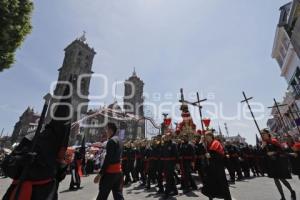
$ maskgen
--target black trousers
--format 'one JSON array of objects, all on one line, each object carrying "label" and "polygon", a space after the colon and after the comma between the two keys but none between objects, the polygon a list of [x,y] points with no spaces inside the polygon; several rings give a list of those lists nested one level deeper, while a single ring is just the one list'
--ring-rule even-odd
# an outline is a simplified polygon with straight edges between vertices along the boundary
[{"label": "black trousers", "polygon": [[227,160],[227,168],[229,172],[231,181],[235,181],[236,174],[238,175],[238,179],[242,179],[243,177],[241,168],[240,163],[238,159],[239,158],[231,158]]},{"label": "black trousers", "polygon": [[134,170],[134,178],[136,181],[140,180],[144,183],[145,183],[146,177],[145,178],[144,167],[144,161],[142,160],[137,160],[137,162],[136,166]]},{"label": "black trousers", "polygon": [[107,200],[108,197],[111,191],[112,191],[114,200],[124,200],[123,193],[122,194],[123,184],[123,174],[121,173],[105,173],[101,178],[99,186],[99,192],[96,200]]},{"label": "black trousers", "polygon": [[149,167],[148,172],[146,174],[147,178],[146,176],[146,186],[149,187],[151,186],[151,181],[156,180],[157,178],[156,172],[153,164],[150,166]]},{"label": "black trousers", "polygon": [[175,164],[169,163],[165,163],[165,169],[164,167],[165,171],[166,181],[165,194],[168,195],[173,191],[177,191],[176,185],[175,183],[175,179],[174,175],[175,171]]},{"label": "black trousers", "polygon": [[69,188],[70,190],[75,189],[80,189],[81,180],[80,176],[77,171],[78,170],[73,169],[72,171],[71,169],[71,180]]},{"label": "black trousers", "polygon": [[160,161],[155,161],[154,168],[157,181],[158,185],[160,191],[163,191],[163,172],[164,170],[162,161],[158,160]]},{"label": "black trousers", "polygon": [[190,161],[183,163],[183,169],[184,171],[182,175],[183,183],[183,188],[185,189],[189,189],[189,187],[191,187],[195,189],[196,187],[197,189],[197,186],[191,174],[192,173],[192,169]]}]

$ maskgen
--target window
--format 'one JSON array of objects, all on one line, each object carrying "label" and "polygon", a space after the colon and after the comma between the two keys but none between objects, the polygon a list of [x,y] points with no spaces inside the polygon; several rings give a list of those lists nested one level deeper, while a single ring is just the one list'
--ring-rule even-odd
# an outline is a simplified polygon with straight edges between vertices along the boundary
[{"label": "window", "polygon": [[288,38],[285,36],[284,37],[282,43],[285,50],[287,51],[289,46],[289,42],[290,43]]},{"label": "window", "polygon": [[86,83],[86,81],[84,80],[82,80],[81,85],[81,92],[84,93],[85,93]]},{"label": "window", "polygon": [[77,58],[77,64],[80,65],[81,65],[81,59],[79,58]]},{"label": "window", "polygon": [[284,46],[281,46],[280,49],[280,54],[282,59],[284,60],[284,59],[286,55],[286,49],[285,51]]}]

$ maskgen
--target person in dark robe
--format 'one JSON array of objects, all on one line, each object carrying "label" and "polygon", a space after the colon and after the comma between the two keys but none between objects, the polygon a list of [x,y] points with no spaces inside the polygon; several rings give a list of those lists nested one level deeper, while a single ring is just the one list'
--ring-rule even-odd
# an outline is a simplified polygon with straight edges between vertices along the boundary
[{"label": "person in dark robe", "polygon": [[85,135],[82,140],[80,149],[79,150],[81,158],[81,164],[80,162],[81,168],[81,170],[80,175],[83,176],[87,176],[86,167],[87,163],[86,154],[86,144]]},{"label": "person in dark robe", "polygon": [[274,138],[272,138],[271,134],[268,129],[263,129],[261,132],[263,142],[262,147],[264,151],[267,163],[267,173],[269,178],[273,178],[276,186],[281,196],[281,200],[286,200],[281,183],[285,185],[288,190],[290,191],[292,200],[296,200],[296,194],[289,183],[286,179],[291,179],[291,175],[289,169],[288,170],[287,158],[285,155],[282,147],[278,140]]},{"label": "person in dark robe", "polygon": [[261,176],[265,176],[265,175],[267,172],[267,160],[265,156],[264,157],[264,153],[261,145],[257,146],[256,147],[256,151],[257,163],[259,172]]},{"label": "person in dark robe", "polygon": [[99,192],[96,200],[106,200],[112,190],[114,200],[124,200],[123,193],[122,194],[123,186],[123,176],[121,164],[121,159],[123,146],[117,134],[117,126],[113,123],[108,123],[106,128],[107,130],[108,141],[106,147],[106,153],[103,164],[98,175],[95,177],[94,182],[99,184]]},{"label": "person in dark robe", "polygon": [[256,155],[255,148],[251,145],[248,146],[249,150],[249,158],[248,156],[250,168],[252,173],[254,177],[259,176],[259,172],[256,162]]},{"label": "person in dark robe", "polygon": [[239,157],[240,153],[239,148],[231,142],[227,141],[225,145],[226,162],[226,166],[228,170],[230,177],[230,183],[235,184],[237,174],[238,178],[237,180],[242,180],[243,178]]},{"label": "person in dark robe", "polygon": [[135,162],[135,146],[134,142],[130,141],[128,150],[127,155],[128,153],[128,169],[129,173],[133,179],[132,182],[137,182],[137,180],[135,170],[135,166],[134,168]]},{"label": "person in dark robe", "polygon": [[222,145],[219,141],[215,139],[213,134],[211,131],[207,131],[204,138],[205,141],[207,146],[207,151],[206,155],[205,155],[208,160],[207,162],[208,164],[205,168],[205,176],[203,182],[203,187],[201,188],[201,192],[211,200],[215,198],[220,198],[226,200],[231,200],[231,196],[228,183],[226,178],[225,169],[224,158],[225,154],[224,149]]},{"label": "person in dark robe", "polygon": [[124,175],[124,185],[127,185],[131,183],[132,181],[130,174],[129,165],[129,157],[130,147],[130,143],[128,142],[124,144],[124,147],[122,155],[122,168],[124,173],[123,177]]},{"label": "person in dark robe", "polygon": [[298,176],[300,180],[300,142],[295,142],[295,141],[291,135],[287,135],[286,137],[287,143],[287,149],[286,149],[288,154],[291,165],[292,171],[293,174]]},{"label": "person in dark robe", "polygon": [[[70,98],[65,98],[59,101],[64,103],[62,104],[56,104],[56,107],[51,109],[55,110],[52,120],[44,128],[41,133],[33,133],[24,137],[19,144],[3,163],[4,168],[8,176],[14,180],[4,195],[2,200],[41,200],[46,199],[53,200],[57,199],[57,191],[59,182],[65,177],[65,167],[61,167],[61,160],[65,153],[67,146],[69,137],[70,125],[70,115],[71,117],[70,108],[65,104],[70,102]],[[68,94],[70,88],[66,87],[64,94]]]},{"label": "person in dark robe", "polygon": [[135,177],[137,181],[140,180],[141,184],[139,185],[144,186],[146,185],[146,179],[144,171],[144,165],[145,155],[144,157],[145,151],[145,146],[143,141],[141,140],[137,142],[137,144],[135,152]]},{"label": "person in dark robe", "polygon": [[81,158],[81,154],[79,150],[76,150],[74,153],[74,158],[71,164],[70,165],[71,179],[70,183],[69,190],[76,190],[80,189],[81,180],[80,175],[80,169],[81,171],[80,165],[82,160]]},{"label": "person in dark robe", "polygon": [[205,152],[206,154],[205,148],[203,144],[202,142],[201,144],[201,136],[199,135],[194,136],[196,137],[194,141],[195,155],[195,170],[198,174],[200,179],[201,184],[203,181],[204,174],[205,158]]},{"label": "person in dark robe", "polygon": [[197,186],[192,176],[192,173],[195,167],[195,151],[194,147],[189,141],[188,136],[187,134],[183,134],[182,138],[182,142],[179,147],[179,154],[181,173],[182,185],[183,193],[187,193],[191,191],[191,187],[192,189],[193,190],[197,190]]},{"label": "person in dark robe", "polygon": [[158,189],[157,194],[162,194],[164,193],[163,180],[163,173],[164,167],[162,157],[162,140],[160,135],[156,137],[155,140],[156,143],[153,149],[154,152],[152,153],[158,158],[154,160],[154,170],[156,175],[157,185]]},{"label": "person in dark robe", "polygon": [[250,173],[251,165],[250,167],[251,159],[251,154],[248,144],[244,143],[242,144],[241,145],[241,156],[242,160],[241,163],[242,171],[244,175],[245,178],[250,178]]},{"label": "person in dark robe", "polygon": [[151,182],[155,181],[157,177],[156,171],[155,168],[155,161],[159,160],[158,159],[155,149],[156,147],[156,142],[153,138],[151,141],[151,145],[146,148],[145,155],[145,162],[146,160],[145,167],[145,173],[147,177],[146,180],[146,189],[149,190],[151,189]]},{"label": "person in dark robe", "polygon": [[164,143],[162,147],[162,150],[161,159],[163,162],[165,178],[166,178],[166,182],[164,194],[164,199],[168,199],[171,195],[172,196],[178,195],[178,190],[175,183],[175,179],[174,175],[175,171],[175,167],[178,159],[178,154],[177,145],[172,141],[172,137],[171,133],[166,133],[163,138]]},{"label": "person in dark robe", "polygon": [[93,173],[94,171],[94,166],[95,164],[94,159],[94,155],[92,154],[88,154],[87,158],[86,167],[86,174],[88,175]]}]

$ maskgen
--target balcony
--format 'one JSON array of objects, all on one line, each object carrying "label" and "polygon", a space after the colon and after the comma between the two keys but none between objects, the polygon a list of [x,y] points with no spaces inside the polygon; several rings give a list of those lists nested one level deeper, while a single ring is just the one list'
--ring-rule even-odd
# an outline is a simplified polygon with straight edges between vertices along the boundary
[{"label": "balcony", "polygon": [[292,85],[293,91],[293,95],[296,100],[299,100],[300,98],[300,84],[296,84],[298,85]]},{"label": "balcony", "polygon": [[300,31],[299,33],[300,29],[300,18],[298,18],[295,24],[291,38],[291,42],[298,56],[300,56]]},{"label": "balcony", "polygon": [[290,12],[292,4],[292,2],[288,3],[281,7],[280,10],[281,14],[280,12],[280,17],[279,21],[278,26],[283,26],[287,25],[288,21],[288,16]]}]

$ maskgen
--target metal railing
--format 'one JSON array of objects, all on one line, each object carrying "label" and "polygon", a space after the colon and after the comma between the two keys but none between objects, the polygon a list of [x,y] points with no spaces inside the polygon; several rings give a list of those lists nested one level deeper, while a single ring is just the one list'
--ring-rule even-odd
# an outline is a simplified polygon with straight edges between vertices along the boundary
[{"label": "metal railing", "polygon": [[296,84],[298,85],[294,85],[292,86],[293,90],[293,94],[296,99],[300,99],[300,84]]}]

